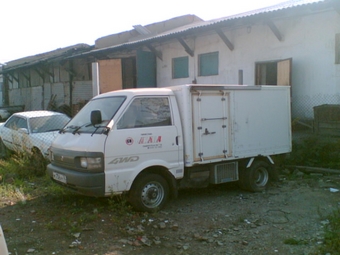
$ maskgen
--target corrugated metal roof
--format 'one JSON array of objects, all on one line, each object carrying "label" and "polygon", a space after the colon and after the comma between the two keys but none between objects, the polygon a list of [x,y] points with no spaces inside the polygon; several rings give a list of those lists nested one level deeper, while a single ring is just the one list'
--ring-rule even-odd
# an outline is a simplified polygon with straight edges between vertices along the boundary
[{"label": "corrugated metal roof", "polygon": [[[29,56],[19,59],[7,62],[3,67],[2,73],[3,72],[4,72],[21,67],[25,67],[37,64],[42,62],[65,57],[70,56],[74,54],[78,54],[81,52],[88,51],[94,48],[93,47],[86,44],[77,44],[75,45],[74,45],[62,48],[59,48],[55,50],[31,56]],[[1,74],[1,69],[0,72]]]},{"label": "corrugated metal roof", "polygon": [[[228,16],[198,23],[197,23],[189,28],[182,27],[178,29],[178,32],[189,29],[193,29],[201,27],[213,25],[222,22],[230,21],[231,20],[240,19],[244,18],[261,14],[273,12],[300,6],[318,3],[325,2],[328,0],[289,0],[291,1],[287,1],[271,6],[242,13]],[[177,31],[172,31],[175,32]]]},{"label": "corrugated metal roof", "polygon": [[254,10],[239,14],[229,16],[212,20],[209,22],[214,23],[219,22],[227,20],[237,19],[251,16],[259,14],[267,13],[294,7],[310,4],[322,2],[324,2],[327,0],[289,0],[291,1],[286,1],[275,5],[259,9]]},{"label": "corrugated metal roof", "polygon": [[[54,51],[24,58],[6,63],[7,65],[3,68],[3,72],[10,69],[16,69],[14,68],[29,66],[41,62],[50,60],[56,57],[54,53],[58,56],[62,56],[66,59],[73,58],[81,56],[94,55],[101,52],[118,50],[136,46],[143,44],[143,43],[156,41],[160,39],[170,39],[182,34],[190,33],[190,32],[219,25],[234,20],[241,19],[245,19],[252,16],[261,15],[268,13],[273,13],[289,9],[295,8],[300,6],[315,5],[326,2],[338,1],[340,0],[290,0],[275,5],[251,11],[207,21],[197,22],[155,35],[153,34],[148,37],[143,37],[143,39],[131,40],[128,42],[104,48],[96,49],[87,45],[81,44],[68,47]],[[77,52],[77,50],[70,55],[66,55],[64,49],[74,49],[77,45],[78,51],[80,46],[85,48]]]},{"label": "corrugated metal roof", "polygon": [[242,19],[252,16],[259,15],[267,13],[275,12],[296,7],[332,1],[330,0],[290,0],[271,6],[247,12],[216,19],[207,21],[198,22],[165,32],[157,35],[153,35],[149,37],[145,38],[139,40],[131,41],[125,43],[104,48],[96,49],[90,51],[83,54],[77,55],[89,55],[97,53],[106,51],[117,50],[148,42],[162,38],[176,37],[176,35],[211,26],[215,26],[221,23],[231,21],[231,20]]}]

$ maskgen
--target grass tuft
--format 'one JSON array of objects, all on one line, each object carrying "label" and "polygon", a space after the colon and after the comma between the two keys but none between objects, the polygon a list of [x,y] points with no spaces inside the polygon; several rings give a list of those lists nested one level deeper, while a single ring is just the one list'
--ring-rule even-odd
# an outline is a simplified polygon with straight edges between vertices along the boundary
[{"label": "grass tuft", "polygon": [[320,247],[320,251],[322,254],[326,254],[339,255],[340,253],[340,209],[336,210],[338,211],[335,211],[328,217],[329,223],[326,227],[324,241],[324,245]]}]

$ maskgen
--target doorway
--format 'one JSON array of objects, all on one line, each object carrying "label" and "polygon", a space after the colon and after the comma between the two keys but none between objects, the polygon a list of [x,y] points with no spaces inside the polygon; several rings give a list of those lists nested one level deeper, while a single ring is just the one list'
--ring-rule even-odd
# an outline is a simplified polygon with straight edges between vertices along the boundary
[{"label": "doorway", "polygon": [[123,89],[136,88],[136,64],[136,57],[131,57],[127,58],[122,58],[122,76],[123,82],[122,80],[123,85]]},{"label": "doorway", "polygon": [[293,58],[289,58],[289,59],[271,61],[263,62],[259,62],[255,63],[255,85],[270,85],[291,86],[291,81],[292,59]]}]

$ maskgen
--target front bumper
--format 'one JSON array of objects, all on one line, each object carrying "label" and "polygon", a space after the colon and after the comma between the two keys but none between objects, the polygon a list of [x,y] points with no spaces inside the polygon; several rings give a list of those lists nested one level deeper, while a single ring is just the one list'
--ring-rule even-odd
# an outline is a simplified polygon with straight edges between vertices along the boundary
[{"label": "front bumper", "polygon": [[[61,185],[71,189],[79,193],[84,195],[97,197],[101,197],[105,196],[105,172],[97,173],[88,173],[80,172],[63,168],[50,164],[48,164],[47,169],[47,173],[53,181]],[[54,172],[58,174],[66,177],[66,183],[61,182],[53,178],[53,174]]]}]

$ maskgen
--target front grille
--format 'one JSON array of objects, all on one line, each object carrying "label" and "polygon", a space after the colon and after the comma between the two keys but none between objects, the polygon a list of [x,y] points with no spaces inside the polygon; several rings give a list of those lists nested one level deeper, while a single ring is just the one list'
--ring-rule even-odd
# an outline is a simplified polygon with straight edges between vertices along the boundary
[{"label": "front grille", "polygon": [[[59,167],[80,172],[104,172],[104,157],[103,153],[99,152],[92,152],[74,151],[52,148],[53,156],[52,164]],[[95,169],[97,170],[91,169],[92,170],[85,169],[80,166],[80,158],[82,157],[101,157],[102,161],[102,168],[100,169]]]},{"label": "front grille", "polygon": [[69,167],[75,167],[74,158],[74,157],[67,156],[63,155],[54,155],[54,159],[53,164],[60,166]]}]

